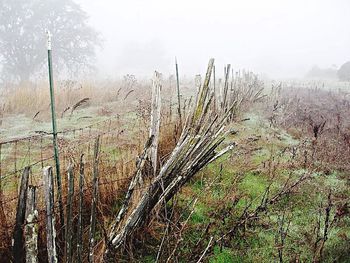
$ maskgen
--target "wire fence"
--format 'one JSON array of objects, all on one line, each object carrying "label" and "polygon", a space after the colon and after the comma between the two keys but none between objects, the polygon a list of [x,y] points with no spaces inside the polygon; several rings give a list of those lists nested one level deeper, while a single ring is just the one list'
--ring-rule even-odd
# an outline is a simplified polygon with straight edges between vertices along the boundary
[{"label": "wire fence", "polygon": [[[84,195],[91,196],[92,188],[93,152],[93,144],[98,135],[100,139],[99,165],[101,168],[99,181],[98,185],[101,189],[101,199],[108,198],[107,193],[114,194],[111,190],[117,190],[120,185],[124,185],[129,182],[132,174],[127,164],[134,163],[136,147],[129,146],[128,152],[118,147],[118,143],[123,141],[123,132],[118,115],[107,119],[84,127],[62,131],[58,132],[59,158],[63,168],[68,167],[69,163],[74,165],[75,179],[76,183],[78,180],[78,169],[80,156],[84,154],[86,171],[84,181]],[[29,184],[36,186],[38,195],[37,206],[39,215],[45,213],[43,186],[42,178],[44,166],[50,166],[55,167],[52,133],[39,133],[41,134],[0,142],[0,207],[3,211],[4,218],[0,224],[1,232],[7,234],[10,239],[15,225],[16,211],[16,205],[19,200],[19,188],[22,174],[26,167],[30,166]],[[62,179],[62,197],[64,205],[64,210],[66,210],[68,204],[66,202],[68,195],[68,182],[65,169],[62,169],[61,173]],[[45,216],[39,216],[39,224],[45,222]],[[56,213],[59,207],[59,203],[55,200],[54,208]],[[77,202],[78,191],[73,194],[73,199]],[[87,208],[85,214],[91,213]],[[55,186],[54,191],[58,190]],[[59,234],[60,229],[56,230]],[[104,188],[108,188],[108,192]]]},{"label": "wire fence", "polygon": [[[53,160],[53,154],[52,137],[53,133],[44,132],[40,132],[40,134],[4,141],[0,141],[0,178],[3,179],[18,174],[27,166],[31,167],[40,164],[42,169],[47,163],[47,162]],[[101,135],[115,132],[116,127],[112,127],[118,119],[117,115],[107,119],[84,127],[64,130],[58,132],[58,138],[60,149],[60,153],[63,153],[73,142],[75,147],[90,141],[98,135]]]},{"label": "wire fence", "polygon": [[[53,207],[53,213],[56,217],[57,246],[60,247],[58,252],[61,257],[65,248],[64,239],[67,224],[68,210],[73,206],[73,211],[74,231],[78,226],[77,219],[81,214],[84,218],[82,224],[85,232],[85,236],[90,224],[89,218],[92,214],[93,193],[94,183],[93,177],[94,171],[94,144],[98,136],[100,144],[98,158],[99,176],[98,185],[98,205],[96,214],[99,234],[104,232],[104,218],[111,218],[115,215],[127,188],[133,176],[133,172],[136,166],[137,156],[141,151],[148,136],[148,129],[147,125],[148,117],[141,114],[137,115],[131,120],[129,115],[127,122],[118,115],[84,127],[62,130],[57,133],[58,148],[62,182],[61,189],[62,205],[57,195],[58,189],[55,176],[53,191],[54,200]],[[21,200],[20,196],[21,180],[27,167],[30,167],[28,186],[36,187],[36,208],[38,212],[38,217],[35,223],[39,225],[39,234],[38,253],[45,256],[46,244],[44,239],[47,232],[45,228],[48,212],[45,201],[45,191],[48,187],[43,184],[43,171],[45,167],[51,166],[56,176],[53,139],[53,133],[40,131],[33,135],[9,140],[0,140],[0,237],[0,261],[4,253],[11,253],[13,248],[14,230],[18,224],[17,216]],[[83,192],[84,198],[83,211],[78,211],[81,189],[78,189],[80,160],[83,154],[85,167]],[[75,190],[72,195],[69,188],[69,181],[66,167],[73,165],[74,183]],[[167,118],[164,127],[168,129],[177,123],[171,119],[171,114],[162,117]],[[20,227],[24,229],[31,224],[24,221]],[[84,242],[85,250],[88,250],[85,237]],[[64,223],[60,219],[63,210]],[[71,197],[74,203],[68,203]],[[97,240],[103,238],[98,234]],[[138,187],[143,190],[148,187]],[[73,242],[77,242],[75,237]]]}]

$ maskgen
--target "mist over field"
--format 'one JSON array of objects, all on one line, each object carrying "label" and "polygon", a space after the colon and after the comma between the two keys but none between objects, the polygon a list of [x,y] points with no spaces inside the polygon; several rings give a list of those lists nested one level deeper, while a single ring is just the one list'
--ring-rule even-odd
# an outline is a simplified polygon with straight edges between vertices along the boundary
[{"label": "mist over field", "polygon": [[114,262],[161,263],[266,263],[276,262],[348,263],[350,257],[350,0],[233,0],[122,1],[102,0],[0,0],[0,263],[72,263],[110,263]]},{"label": "mist over field", "polygon": [[164,1],[158,0],[146,1],[78,0],[90,17],[90,24],[101,32],[105,41],[103,49],[98,52],[98,66],[101,76],[127,73],[150,74],[149,68],[156,68],[163,72],[172,72],[175,55],[180,62],[182,74],[195,75],[203,71],[203,66],[209,57],[215,57],[219,64],[232,63],[234,68],[245,68],[268,75],[272,78],[291,78],[302,77],[315,65],[324,68],[335,66],[339,67],[350,58],[350,36],[348,29],[350,25],[350,2],[346,0],[325,1],[313,0],[308,1],[298,0],[273,0],[261,1],[257,0],[239,1],[220,0],[216,1]]}]

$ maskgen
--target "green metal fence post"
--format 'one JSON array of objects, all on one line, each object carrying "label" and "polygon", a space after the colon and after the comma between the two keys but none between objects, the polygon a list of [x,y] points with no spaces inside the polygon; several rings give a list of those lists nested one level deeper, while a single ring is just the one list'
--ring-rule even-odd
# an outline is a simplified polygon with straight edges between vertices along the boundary
[{"label": "green metal fence post", "polygon": [[60,167],[58,147],[57,140],[57,132],[56,115],[55,110],[54,87],[53,79],[52,62],[52,55],[51,38],[51,34],[48,30],[47,33],[47,43],[48,57],[49,79],[50,88],[51,110],[52,123],[53,133],[53,137],[54,155],[56,170],[57,190],[57,197],[59,204],[60,221],[61,223],[62,231],[64,234],[64,215],[63,211],[62,192],[62,185],[60,171]]}]

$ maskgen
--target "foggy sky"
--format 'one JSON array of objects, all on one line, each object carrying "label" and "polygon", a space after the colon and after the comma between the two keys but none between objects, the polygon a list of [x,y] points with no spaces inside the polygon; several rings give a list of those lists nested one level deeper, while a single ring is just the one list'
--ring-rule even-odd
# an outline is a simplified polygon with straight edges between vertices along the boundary
[{"label": "foggy sky", "polygon": [[174,57],[177,56],[181,73],[189,76],[204,72],[209,58],[214,57],[218,66],[230,62],[235,69],[243,67],[274,78],[302,77],[314,64],[323,67],[339,66],[350,58],[350,0],[239,0],[171,0],[130,0],[124,1],[102,0],[76,0],[90,16],[90,24],[100,31],[104,40],[103,49],[98,51],[97,64],[100,76],[113,76],[129,73],[139,75],[151,75],[154,69],[166,73],[173,72]]}]

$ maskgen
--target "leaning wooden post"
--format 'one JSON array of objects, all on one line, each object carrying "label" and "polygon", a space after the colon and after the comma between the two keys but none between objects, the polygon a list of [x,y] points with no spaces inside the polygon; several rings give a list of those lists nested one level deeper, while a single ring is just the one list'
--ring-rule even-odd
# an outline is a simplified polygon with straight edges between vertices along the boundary
[{"label": "leaning wooden post", "polygon": [[202,79],[200,74],[197,74],[195,77],[195,83],[196,91],[198,92],[200,90],[201,86]]},{"label": "leaning wooden post", "polygon": [[65,237],[66,243],[66,262],[71,262],[72,260],[73,251],[72,246],[72,231],[73,233],[72,226],[72,219],[73,205],[74,185],[74,181],[73,166],[74,165],[70,164],[68,170],[68,197],[66,211],[67,218],[66,222],[67,222]]},{"label": "leaning wooden post", "polygon": [[176,74],[177,89],[178,105],[178,112],[180,123],[180,127],[182,127],[182,122],[181,107],[180,90],[179,84],[179,80],[178,65],[176,57],[175,58]]},{"label": "leaning wooden post", "polygon": [[169,78],[169,90],[170,88],[169,97],[170,95],[169,100],[169,110],[168,123],[171,123],[172,119],[172,89],[173,91],[172,86],[172,74]]},{"label": "leaning wooden post", "polygon": [[37,201],[36,193],[37,187],[30,185],[28,189],[27,197],[26,214],[25,238],[26,256],[26,263],[38,263],[38,220],[37,222],[38,216],[38,212],[36,208],[36,199]]},{"label": "leaning wooden post", "polygon": [[[0,198],[1,198],[3,193],[2,184],[2,145],[0,142]],[[2,202],[1,205],[2,207]]]},{"label": "leaning wooden post", "polygon": [[80,263],[82,262],[82,258],[83,244],[82,239],[83,231],[82,220],[83,200],[84,192],[83,194],[84,178],[84,155],[82,154],[80,159],[79,176],[79,199],[78,218],[78,222],[77,241],[77,262]]},{"label": "leaning wooden post", "polygon": [[214,100],[213,105],[215,106],[213,106],[215,113],[217,110],[217,101],[216,86],[216,72],[215,65],[213,65],[213,86]]},{"label": "leaning wooden post", "polygon": [[151,116],[150,137],[154,137],[151,147],[151,153],[150,157],[153,169],[154,175],[156,174],[157,166],[157,153],[158,149],[159,133],[160,128],[161,106],[161,94],[160,96],[162,86],[161,81],[160,73],[156,71],[155,71],[153,80],[152,91],[152,95]]},{"label": "leaning wooden post", "polygon": [[229,83],[229,79],[230,69],[231,65],[229,64],[228,63],[227,68],[225,66],[225,79],[224,86],[223,103],[223,111],[226,112],[227,110],[227,96]]},{"label": "leaning wooden post", "polygon": [[[124,244],[126,238],[130,238],[135,229],[141,226],[147,216],[149,216],[152,210],[171,199],[181,188],[186,183],[199,171],[208,164],[220,157],[233,148],[235,144],[230,144],[222,150],[218,151],[216,150],[229,134],[229,130],[225,131],[224,125],[229,114],[224,115],[219,118],[215,117],[210,110],[210,106],[212,102],[211,95],[208,91],[211,74],[214,61],[212,58],[208,65],[208,69],[201,89],[198,93],[199,97],[196,104],[193,106],[184,130],[173,151],[168,159],[161,168],[159,174],[148,184],[143,184],[141,188],[136,191],[128,192],[122,207],[111,228],[105,248],[104,257],[104,262],[112,262],[116,251]],[[137,170],[129,186],[129,190],[134,188],[141,176]],[[142,162],[141,157],[138,166]],[[144,151],[148,151],[146,147]]]},{"label": "leaning wooden post", "polygon": [[25,253],[24,249],[23,230],[23,226],[25,221],[26,203],[27,192],[29,177],[30,167],[25,167],[25,168],[22,174],[21,181],[20,189],[17,206],[16,219],[13,237],[13,254],[14,262],[24,262],[24,253]]},{"label": "leaning wooden post", "polygon": [[52,120],[53,136],[54,156],[56,169],[57,191],[57,197],[59,204],[60,221],[62,229],[62,233],[63,233],[64,227],[64,217],[62,197],[62,187],[60,171],[60,167],[58,147],[57,140],[57,132],[56,115],[55,108],[54,87],[52,67],[52,59],[51,34],[48,30],[47,32],[47,40],[48,58],[49,80],[50,88],[51,116]]},{"label": "leaning wooden post", "polygon": [[6,216],[4,209],[3,189],[2,178],[2,145],[0,142],[0,236],[2,237],[2,241],[0,244],[0,245],[5,246],[6,246],[11,243],[11,238],[8,232],[8,228]]},{"label": "leaning wooden post", "polygon": [[55,224],[54,207],[54,197],[53,178],[52,167],[48,166],[43,169],[43,174],[44,190],[46,209],[46,229],[47,241],[48,263],[57,263],[57,258],[55,238],[56,238]]},{"label": "leaning wooden post", "polygon": [[98,176],[98,165],[99,157],[98,159],[99,151],[100,136],[98,136],[95,141],[94,149],[93,176],[93,192],[91,210],[90,228],[89,239],[89,247],[88,260],[90,263],[94,262],[94,249],[95,241],[96,221],[96,211],[97,207],[98,189],[98,185],[99,181]]}]

